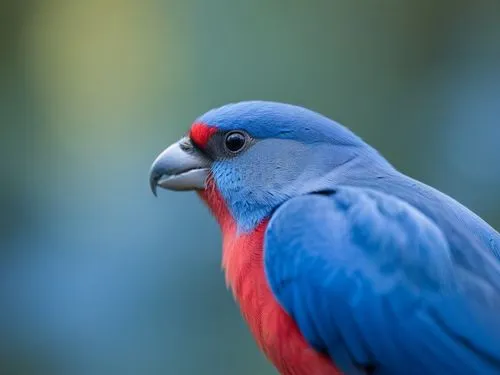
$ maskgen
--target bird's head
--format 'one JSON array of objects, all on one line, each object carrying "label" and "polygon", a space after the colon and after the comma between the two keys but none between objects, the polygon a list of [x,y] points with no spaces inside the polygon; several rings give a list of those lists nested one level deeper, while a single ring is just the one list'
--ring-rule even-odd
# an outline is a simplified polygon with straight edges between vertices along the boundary
[{"label": "bird's head", "polygon": [[379,157],[374,150],[346,128],[315,112],[293,105],[259,101],[251,101],[231,104],[211,110],[200,117],[194,122],[187,136],[170,146],[157,157],[151,168],[150,183],[154,194],[158,186],[171,190],[197,190],[210,207],[221,224],[232,219],[240,231],[249,231],[271,214],[273,210],[285,201],[295,196],[325,189],[331,189],[360,164],[355,162],[361,156]]}]

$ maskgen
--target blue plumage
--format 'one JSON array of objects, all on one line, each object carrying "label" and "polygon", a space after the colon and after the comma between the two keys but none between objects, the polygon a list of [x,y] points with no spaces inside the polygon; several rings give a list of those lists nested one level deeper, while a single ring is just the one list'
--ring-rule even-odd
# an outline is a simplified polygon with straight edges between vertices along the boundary
[{"label": "blue plumage", "polygon": [[233,130],[246,131],[252,139],[253,145],[235,157],[214,158],[213,178],[241,232],[250,232],[266,218],[271,217],[265,240],[265,265],[269,283],[277,299],[296,321],[301,331],[313,347],[328,354],[346,374],[366,374],[387,375],[500,374],[500,235],[478,216],[450,197],[397,171],[375,150],[346,128],[323,116],[296,106],[265,102],[245,102],[222,107],[209,112],[198,119],[224,133]]},{"label": "blue plumage", "polygon": [[267,138],[288,139],[294,139],[299,140],[303,143],[323,143],[327,142],[342,145],[360,145],[364,142],[347,128],[320,114],[302,107],[276,102],[253,101],[230,104],[214,109],[199,117],[196,121],[208,124],[216,125],[218,129],[225,131],[237,129],[248,131],[253,137],[261,139]]},{"label": "blue plumage", "polygon": [[413,207],[399,199],[371,189],[340,187],[336,191],[326,195],[309,195],[292,199],[281,206],[273,216],[266,233],[265,260],[267,275],[272,289],[279,301],[294,318],[308,341],[317,349],[328,353],[346,374],[364,373],[371,368],[374,374],[500,374],[500,327],[498,323],[500,307],[498,280],[488,280],[485,276],[459,266],[456,260],[457,249],[451,250],[445,235],[436,224]]}]

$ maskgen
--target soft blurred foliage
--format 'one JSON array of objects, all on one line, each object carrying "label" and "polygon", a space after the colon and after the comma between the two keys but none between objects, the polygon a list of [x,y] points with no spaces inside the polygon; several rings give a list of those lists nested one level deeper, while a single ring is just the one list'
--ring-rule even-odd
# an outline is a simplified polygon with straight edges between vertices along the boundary
[{"label": "soft blurred foliage", "polygon": [[192,120],[211,107],[245,99],[263,99],[290,102],[313,108],[352,128],[403,171],[446,192],[470,207],[499,229],[500,223],[500,2],[490,1],[437,1],[267,0],[245,1],[217,0],[81,0],[3,0],[0,4],[0,179],[0,373],[5,375],[206,374],[276,374],[257,350],[225,285],[219,264],[220,242],[218,227],[194,194],[161,193],[160,199],[154,199],[148,188],[148,168],[156,154],[186,131]]}]

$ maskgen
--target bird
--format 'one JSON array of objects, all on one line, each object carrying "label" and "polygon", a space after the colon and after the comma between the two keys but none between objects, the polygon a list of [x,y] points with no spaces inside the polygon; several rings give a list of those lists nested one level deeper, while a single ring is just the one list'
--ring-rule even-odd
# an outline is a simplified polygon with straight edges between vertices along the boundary
[{"label": "bird", "polygon": [[187,135],[161,152],[150,167],[149,185],[156,196],[157,188],[177,191],[195,191],[208,207],[220,226],[222,237],[222,264],[227,282],[258,346],[281,375],[387,375],[500,374],[500,234],[475,213],[448,195],[400,172],[379,152],[346,127],[315,111],[297,105],[275,102],[254,100],[227,104],[206,112],[193,122]]}]

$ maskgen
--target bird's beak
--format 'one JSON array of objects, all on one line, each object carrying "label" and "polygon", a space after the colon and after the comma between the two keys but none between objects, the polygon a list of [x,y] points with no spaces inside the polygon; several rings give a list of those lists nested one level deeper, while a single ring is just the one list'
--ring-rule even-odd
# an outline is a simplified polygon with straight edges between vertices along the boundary
[{"label": "bird's beak", "polygon": [[153,193],[156,197],[156,191],[158,186],[167,189],[176,191],[203,190],[205,187],[211,164],[211,160],[195,147],[189,138],[186,137],[171,145],[160,154],[152,164],[150,172],[150,186]]}]

